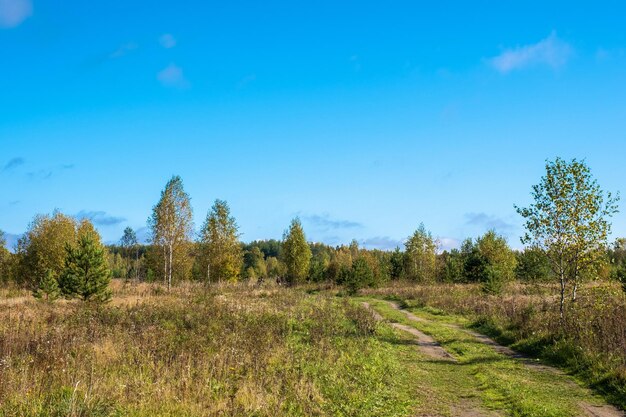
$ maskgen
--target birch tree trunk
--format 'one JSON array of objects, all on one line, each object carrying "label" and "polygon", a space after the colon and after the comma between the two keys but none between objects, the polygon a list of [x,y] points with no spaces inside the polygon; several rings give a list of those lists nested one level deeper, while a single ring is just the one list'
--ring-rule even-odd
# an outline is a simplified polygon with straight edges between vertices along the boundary
[{"label": "birch tree trunk", "polygon": [[169,262],[168,281],[168,293],[171,289],[172,277],[172,268],[173,250],[173,246],[174,245],[170,244],[169,251]]},{"label": "birch tree trunk", "polygon": [[167,270],[168,272],[167,265],[167,249],[166,245],[163,246],[164,266],[164,283],[167,283]]}]

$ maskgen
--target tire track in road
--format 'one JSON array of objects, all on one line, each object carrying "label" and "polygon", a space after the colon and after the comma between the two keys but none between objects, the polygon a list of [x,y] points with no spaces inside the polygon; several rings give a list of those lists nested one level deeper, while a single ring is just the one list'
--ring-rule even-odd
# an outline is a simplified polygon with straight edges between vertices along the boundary
[{"label": "tire track in road", "polygon": [[[464,332],[472,336],[479,342],[492,348],[495,352],[519,361],[526,366],[538,371],[545,372],[549,372],[566,376],[568,375],[560,369],[538,363],[533,358],[515,351],[507,346],[503,346],[487,336],[464,328],[456,324],[436,322],[439,324],[457,330]],[[587,417],[626,417],[626,414],[615,407],[607,404],[603,405],[595,405],[587,402],[583,402],[579,405],[585,413]],[[432,323],[433,321],[419,317],[410,312],[403,309],[398,303],[386,301],[392,308],[403,313],[409,320],[424,323]],[[577,385],[572,380],[570,384]]]},{"label": "tire track in road", "polygon": [[[412,327],[403,324],[390,322],[389,324],[393,327],[409,333],[415,337],[416,344],[424,355],[439,360],[448,360],[456,362],[456,359],[451,355],[438,343],[430,336]],[[375,318],[379,321],[384,321],[384,318],[377,312],[373,309],[369,303],[363,302],[362,304],[370,311],[372,312]]]}]

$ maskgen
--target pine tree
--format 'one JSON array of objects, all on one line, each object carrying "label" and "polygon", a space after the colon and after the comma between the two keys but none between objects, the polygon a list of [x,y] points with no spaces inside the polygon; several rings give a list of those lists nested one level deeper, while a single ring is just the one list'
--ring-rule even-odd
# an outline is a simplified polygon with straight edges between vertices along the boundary
[{"label": "pine tree", "polygon": [[33,296],[38,299],[43,299],[47,301],[52,302],[56,300],[60,296],[60,291],[57,279],[53,271],[49,270],[48,269],[40,281],[37,287],[33,292]]},{"label": "pine tree", "polygon": [[300,220],[296,218],[292,221],[288,231],[284,233],[283,254],[284,261],[287,267],[287,282],[292,285],[303,282],[308,277],[310,263],[312,255],[311,250],[306,240]]},{"label": "pine tree", "polygon": [[374,283],[374,274],[364,257],[359,257],[354,262],[350,271],[347,275],[345,285],[349,295],[354,295],[362,288],[370,286]]},{"label": "pine tree", "polygon": [[59,281],[59,284],[62,294],[70,298],[77,297],[85,301],[94,301],[105,302],[109,300],[111,296],[111,292],[108,286],[110,282],[110,272],[107,265],[103,248],[98,243],[91,234],[86,234],[79,238],[76,246],[66,245],[67,256],[65,262],[65,267]]}]

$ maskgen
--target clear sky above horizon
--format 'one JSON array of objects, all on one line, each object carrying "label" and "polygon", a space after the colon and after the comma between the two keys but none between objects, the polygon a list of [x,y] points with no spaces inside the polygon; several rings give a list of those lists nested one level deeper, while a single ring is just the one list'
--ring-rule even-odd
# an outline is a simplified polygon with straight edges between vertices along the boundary
[{"label": "clear sky above horizon", "polygon": [[[447,248],[494,227],[518,248],[523,223],[512,206],[529,204],[531,187],[543,174],[545,160],[557,157],[586,159],[602,188],[625,195],[626,179],[626,4],[599,1],[583,7],[571,2],[504,2],[326,1],[309,2],[267,1],[200,2],[118,1],[101,2],[28,0],[0,0],[0,228],[12,238],[25,231],[33,215],[58,209],[70,215],[91,217],[107,242],[118,241],[124,227],[131,226],[144,236],[146,221],[165,183],[174,173],[181,176],[192,199],[198,226],[216,198],[228,200],[246,241],[281,237],[291,218],[300,215],[309,239],[338,245],[354,238],[368,247],[392,248],[423,223]],[[614,237],[626,235],[626,208],[614,218]]]}]

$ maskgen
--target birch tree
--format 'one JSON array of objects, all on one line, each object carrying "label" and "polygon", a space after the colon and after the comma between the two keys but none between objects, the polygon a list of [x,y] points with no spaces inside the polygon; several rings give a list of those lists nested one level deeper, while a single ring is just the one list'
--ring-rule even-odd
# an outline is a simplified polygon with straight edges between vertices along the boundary
[{"label": "birch tree", "polygon": [[516,207],[517,212],[526,219],[525,227],[527,231],[521,242],[532,245],[544,250],[550,260],[551,267],[560,280],[560,315],[563,320],[566,292],[571,290],[571,299],[575,302],[580,281],[584,273],[593,273],[599,264],[604,253],[611,228],[611,224],[608,219],[617,212],[619,197],[603,191],[591,174],[590,168],[583,162],[575,159],[569,162],[559,158],[546,162],[546,173],[538,185],[533,186],[532,196],[535,202],[526,208]]},{"label": "birch tree", "polygon": [[285,232],[284,237],[282,251],[282,255],[287,268],[287,282],[290,284],[295,284],[303,282],[308,277],[310,263],[312,255],[311,250],[308,244],[299,218],[294,218],[291,223],[289,229]]},{"label": "birch tree", "polygon": [[201,265],[206,269],[206,275],[207,283],[213,282],[230,281],[234,281],[238,279],[243,265],[243,253],[239,239],[238,226],[234,217],[230,215],[230,209],[226,201],[217,199],[208,214],[200,232],[199,241],[201,249],[202,257]]},{"label": "birch tree", "polygon": [[[120,241],[120,245],[123,249],[125,255],[127,259],[131,257],[134,251],[135,259],[134,266],[133,268],[135,272],[135,277],[138,281],[138,270],[139,250],[138,243],[135,231],[131,227],[126,227],[123,232],[123,236]],[[126,275],[127,280],[130,275],[130,270],[127,270]]]},{"label": "birch tree", "polygon": [[148,223],[152,233],[152,244],[162,249],[163,257],[163,266],[164,278],[169,292],[172,282],[173,266],[176,262],[175,256],[182,256],[177,249],[182,246],[186,246],[190,242],[193,232],[193,214],[189,196],[184,190],[182,179],[178,176],[173,176],[168,182],[161,194],[159,202],[154,206],[153,211]]},{"label": "birch tree", "polygon": [[33,290],[50,270],[57,278],[63,270],[66,256],[66,246],[75,244],[77,237],[77,230],[78,226],[76,220],[59,212],[55,211],[52,215],[37,215],[30,224],[25,234],[19,239],[17,248],[18,268],[18,279],[20,284],[27,284]]},{"label": "birch tree", "polygon": [[420,282],[433,282],[436,275],[436,254],[438,243],[426,229],[423,222],[410,238],[408,238],[405,244],[405,270],[408,278]]}]

